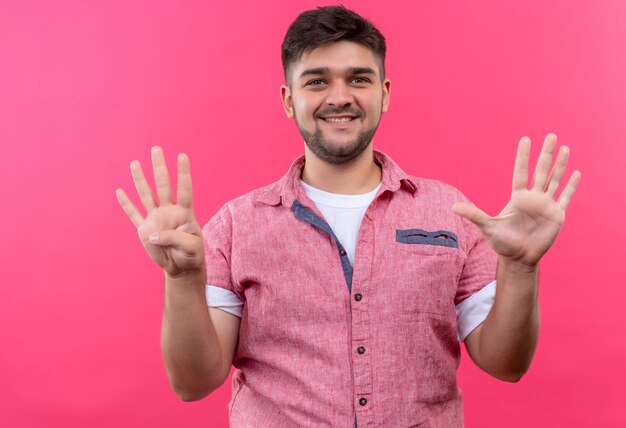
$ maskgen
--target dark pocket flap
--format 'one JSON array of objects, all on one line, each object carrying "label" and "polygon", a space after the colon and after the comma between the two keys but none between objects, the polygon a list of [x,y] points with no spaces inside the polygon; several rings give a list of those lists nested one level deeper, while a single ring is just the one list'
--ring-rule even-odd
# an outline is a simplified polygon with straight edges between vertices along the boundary
[{"label": "dark pocket flap", "polygon": [[406,230],[396,230],[396,241],[400,243],[409,244],[420,244],[442,246],[454,248],[458,248],[458,242],[457,235],[451,232],[442,230],[433,231],[431,232],[420,229],[410,229]]}]

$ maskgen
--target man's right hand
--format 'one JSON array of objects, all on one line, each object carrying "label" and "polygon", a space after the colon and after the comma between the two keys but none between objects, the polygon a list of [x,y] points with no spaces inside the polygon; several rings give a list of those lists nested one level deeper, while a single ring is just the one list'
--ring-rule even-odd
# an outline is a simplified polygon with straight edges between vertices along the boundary
[{"label": "man's right hand", "polygon": [[164,315],[162,326],[161,345],[165,365],[170,383],[177,394],[184,401],[199,400],[220,386],[228,376],[237,344],[240,318],[217,308],[207,308],[205,294],[206,272],[202,232],[193,212],[192,193],[189,159],[185,154],[178,154],[178,185],[176,203],[174,203],[168,172],[161,147],[152,147],[152,159],[158,204],[137,160],[131,163],[132,176],[141,201],[146,211],[145,217],[133,204],[122,189],[117,189],[116,194],[121,206],[137,228],[140,239],[149,255],[165,272]]},{"label": "man's right hand", "polygon": [[137,228],[140,239],[151,258],[172,278],[189,274],[206,278],[202,233],[193,211],[193,200],[189,158],[184,154],[178,155],[178,185],[176,202],[174,202],[168,173],[162,149],[156,145],[151,151],[156,189],[159,205],[155,199],[152,190],[143,173],[140,163],[136,161],[131,162],[131,172],[138,193],[146,212],[145,218],[121,188],[115,191],[119,202],[125,212]]}]

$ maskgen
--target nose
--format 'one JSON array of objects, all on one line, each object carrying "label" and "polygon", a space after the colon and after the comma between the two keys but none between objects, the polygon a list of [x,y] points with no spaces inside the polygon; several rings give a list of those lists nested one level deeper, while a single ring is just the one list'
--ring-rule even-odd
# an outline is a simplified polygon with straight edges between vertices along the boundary
[{"label": "nose", "polygon": [[349,86],[344,82],[334,82],[330,87],[326,99],[326,104],[339,108],[350,106],[353,103],[354,99]]}]

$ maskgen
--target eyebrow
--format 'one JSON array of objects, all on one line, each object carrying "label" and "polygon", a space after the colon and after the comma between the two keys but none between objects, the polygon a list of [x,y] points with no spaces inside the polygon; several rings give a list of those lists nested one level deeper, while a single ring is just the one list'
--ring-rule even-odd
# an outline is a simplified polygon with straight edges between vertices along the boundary
[{"label": "eyebrow", "polygon": [[[364,74],[375,75],[376,73],[372,68],[368,67],[348,67],[347,71],[349,75],[359,75]],[[300,78],[310,75],[321,75],[328,74],[330,70],[328,67],[318,67],[316,68],[306,69],[301,73]]]}]

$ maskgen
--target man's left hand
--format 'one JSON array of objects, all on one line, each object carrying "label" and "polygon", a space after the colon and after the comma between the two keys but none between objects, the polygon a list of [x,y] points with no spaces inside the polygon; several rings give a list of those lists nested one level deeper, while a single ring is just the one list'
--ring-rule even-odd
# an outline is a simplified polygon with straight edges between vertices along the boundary
[{"label": "man's left hand", "polygon": [[581,175],[580,171],[574,171],[557,200],[555,196],[566,168],[570,149],[566,146],[560,146],[554,166],[551,168],[557,139],[555,134],[547,134],[536,167],[531,186],[528,189],[528,167],[530,151],[530,138],[524,137],[520,140],[514,168],[512,192],[510,201],[496,217],[489,216],[475,205],[467,203],[457,203],[452,208],[453,212],[473,222],[480,230],[490,245],[498,255],[506,260],[531,268],[536,267],[540,259],[554,242],[563,224],[566,210],[580,181]]}]

